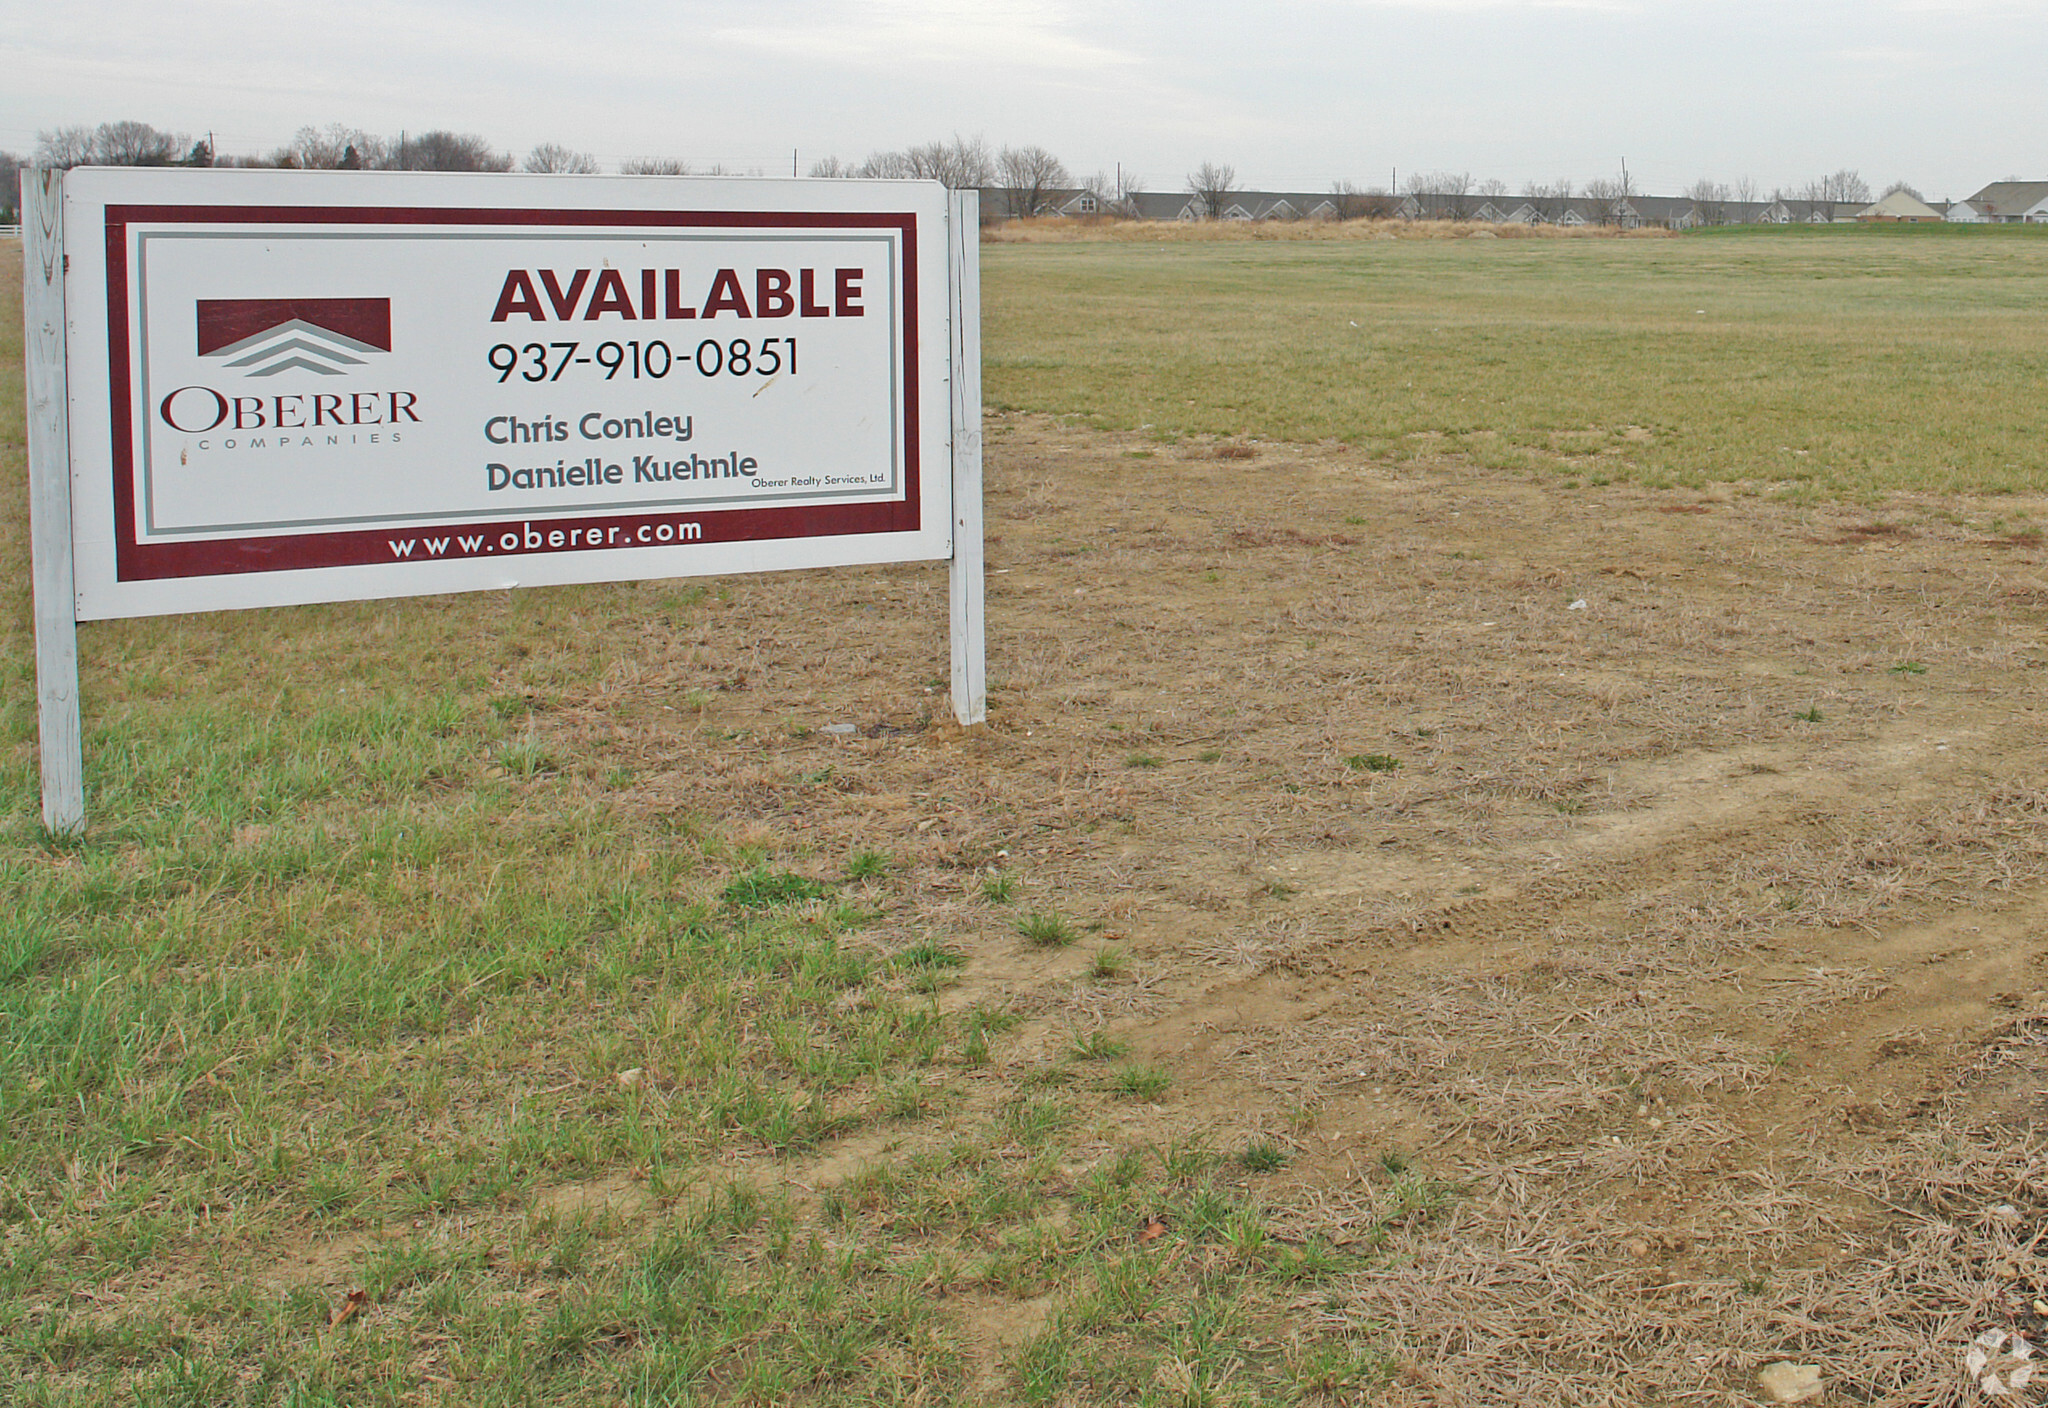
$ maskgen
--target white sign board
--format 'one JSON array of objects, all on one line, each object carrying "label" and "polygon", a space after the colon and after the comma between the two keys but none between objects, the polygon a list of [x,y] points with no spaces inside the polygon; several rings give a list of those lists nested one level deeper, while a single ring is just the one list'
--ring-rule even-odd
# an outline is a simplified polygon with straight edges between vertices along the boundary
[{"label": "white sign board", "polygon": [[947,198],[938,184],[109,169],[72,171],[64,182],[77,608],[80,619],[538,584],[948,557]]},{"label": "white sign board", "polygon": [[956,558],[955,634],[979,648],[979,358],[975,203],[933,183],[304,172],[85,169],[24,179],[27,198],[62,202],[29,230],[31,285],[37,247],[61,249],[61,347],[74,620],[497,588],[955,557],[955,526],[973,532],[974,622],[963,629]]}]

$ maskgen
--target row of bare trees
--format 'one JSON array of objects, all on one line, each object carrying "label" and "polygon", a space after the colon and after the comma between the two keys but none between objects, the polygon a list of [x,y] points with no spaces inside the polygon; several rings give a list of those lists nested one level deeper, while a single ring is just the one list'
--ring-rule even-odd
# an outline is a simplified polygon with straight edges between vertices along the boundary
[{"label": "row of bare trees", "polygon": [[[98,125],[62,127],[41,132],[30,165],[64,169],[84,165],[151,166],[222,166],[322,170],[389,170],[504,172],[518,168],[527,172],[593,174],[601,169],[593,155],[553,143],[539,144],[522,161],[497,149],[482,135],[441,130],[387,137],[343,124],[301,127],[288,143],[265,155],[216,155],[210,136],[197,141],[141,122],[123,121]],[[627,174],[691,174],[687,164],[673,159],[646,159],[624,162],[620,169]],[[22,166],[20,159],[0,152],[0,161]],[[709,174],[732,174],[716,167]]]},{"label": "row of bare trees", "polygon": [[[494,172],[595,174],[601,168],[593,155],[553,143],[539,144],[521,160],[496,150],[480,135],[440,130],[386,137],[342,124],[302,128],[283,146],[264,156],[216,156],[210,136],[197,141],[135,120],[41,131],[31,162],[0,151],[8,207],[21,166],[64,168],[80,165],[200,166]],[[1092,208],[1104,214],[1136,215],[1135,197],[1145,190],[1143,179],[1123,170],[1076,179],[1059,157],[1037,145],[991,147],[984,137],[952,137],[870,155],[856,164],[831,156],[811,164],[813,177],[935,179],[954,189],[997,189],[1011,217],[1028,217],[1050,210],[1054,197],[1077,191],[1094,197]],[[1334,182],[1328,199],[1338,219],[1394,216],[1405,197],[1423,218],[1469,219],[1475,197],[1493,201],[1508,194],[1507,183],[1454,170],[1412,173],[1396,190]],[[1622,223],[1636,192],[1624,167],[1619,177],[1590,180],[1576,190],[1571,179],[1526,182],[1519,196],[1545,219],[1556,219],[1575,203],[1604,223]],[[1871,202],[1870,187],[1855,170],[1842,169],[1794,188],[1776,187],[1770,198],[1803,201],[1826,220]],[[1711,225],[1741,220],[1758,206],[1759,185],[1747,175],[1732,183],[1703,178],[1685,190],[1700,221]],[[1206,161],[1186,176],[1185,188],[1204,217],[1222,218],[1240,187],[1234,167]],[[666,157],[623,161],[622,174],[693,175],[687,163]],[[696,174],[740,175],[718,164]],[[1885,193],[1911,187],[1897,181]]]},{"label": "row of bare trees", "polygon": [[1038,145],[991,147],[984,138],[955,135],[949,140],[937,140],[899,150],[874,152],[858,163],[831,156],[812,163],[808,173],[814,177],[936,179],[952,189],[996,189],[1003,194],[1006,215],[1022,218],[1046,212],[1055,193],[1080,192],[1094,197],[1100,213],[1131,213],[1130,199],[1145,188],[1141,177],[1120,169],[1114,177],[1105,172],[1077,179],[1059,157]]},{"label": "row of bare trees", "polygon": [[39,133],[33,164],[40,168],[67,168],[82,165],[149,166],[209,166],[214,163],[210,140],[193,141],[189,136],[161,131],[146,123],[135,121],[106,122],[94,127],[79,125],[62,127]]}]

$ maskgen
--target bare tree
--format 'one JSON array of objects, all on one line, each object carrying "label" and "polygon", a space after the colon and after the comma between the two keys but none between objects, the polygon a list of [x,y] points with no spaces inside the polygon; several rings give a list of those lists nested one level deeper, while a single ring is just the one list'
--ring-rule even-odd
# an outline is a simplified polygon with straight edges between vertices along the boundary
[{"label": "bare tree", "polygon": [[1754,215],[1760,199],[1760,188],[1754,177],[1746,174],[1737,179],[1732,186],[1732,198],[1738,210],[1737,219],[1747,223]]},{"label": "bare tree", "polygon": [[1237,177],[1233,166],[1205,161],[1186,177],[1186,189],[1199,201],[1203,218],[1220,219],[1227,208],[1227,202],[1237,187]]},{"label": "bare tree", "polygon": [[161,131],[148,124],[134,120],[102,124],[94,133],[92,159],[96,164],[122,166],[162,166],[174,164],[189,144],[189,138]]},{"label": "bare tree", "polygon": [[1048,195],[1054,191],[1072,185],[1070,174],[1061,160],[1040,146],[1004,147],[996,159],[999,183],[1004,191],[1012,218],[1026,218],[1038,214]]},{"label": "bare tree", "polygon": [[1880,199],[1898,193],[1904,193],[1916,200],[1925,201],[1921,191],[1905,180],[1896,180],[1885,188]]},{"label": "bare tree", "polygon": [[1350,180],[1340,180],[1333,183],[1330,189],[1330,201],[1333,218],[1339,221],[1348,221],[1364,218],[1366,214],[1367,193]]},{"label": "bare tree", "polygon": [[385,166],[390,169],[453,172],[507,172],[513,165],[512,155],[495,152],[483,136],[472,134],[460,134],[444,130],[433,130],[408,139],[402,136],[396,148],[387,150]]},{"label": "bare tree", "polygon": [[336,123],[324,129],[307,126],[300,128],[289,143],[272,154],[268,161],[271,165],[304,169],[368,169],[382,164],[386,146],[382,139],[364,131]]},{"label": "bare tree", "polygon": [[1804,198],[1812,205],[1814,212],[1830,222],[1835,218],[1840,208],[1847,206],[1859,208],[1870,203],[1870,188],[1854,169],[1842,169],[1808,182],[1804,189]]},{"label": "bare tree", "polygon": [[884,151],[872,153],[858,166],[851,169],[847,174],[864,179],[903,179],[915,175],[912,163],[905,153]]},{"label": "bare tree", "polygon": [[813,162],[808,170],[807,175],[812,178],[840,179],[850,177],[855,173],[853,167],[836,156],[829,156]]},{"label": "bare tree", "polygon": [[635,158],[621,162],[620,174],[633,175],[661,175],[678,176],[691,174],[689,166],[680,160],[656,158]]},{"label": "bare tree", "polygon": [[1842,205],[1859,208],[1870,204],[1872,199],[1870,187],[1857,171],[1852,169],[1841,169],[1832,174],[1828,179],[1833,192],[1834,199]]},{"label": "bare tree", "polygon": [[1694,211],[1702,225],[1721,225],[1727,223],[1727,203],[1729,199],[1729,187],[1724,183],[1719,183],[1707,178],[1702,178],[1692,184],[1686,193],[1693,203]]},{"label": "bare tree", "polygon": [[93,140],[92,128],[81,125],[74,125],[39,132],[33,162],[36,167],[46,169],[66,169],[88,163],[91,159]]},{"label": "bare tree", "polygon": [[904,174],[917,179],[936,179],[951,189],[976,189],[994,183],[995,163],[984,138],[967,139],[956,134],[950,143],[935,141],[911,148],[900,155],[907,169]]},{"label": "bare tree", "polygon": [[19,174],[30,162],[16,153],[0,151],[0,219],[12,224],[19,220]]},{"label": "bare tree", "polygon": [[1584,184],[1584,197],[1593,204],[1596,222],[1604,226],[1617,223],[1621,216],[1621,208],[1626,196],[1619,178],[1597,178]]},{"label": "bare tree", "polygon": [[522,168],[526,172],[544,174],[596,174],[600,170],[597,161],[587,153],[577,152],[555,143],[544,143],[535,146],[523,161]]},{"label": "bare tree", "polygon": [[1479,182],[1475,189],[1476,194],[1486,200],[1492,200],[1506,195],[1508,190],[1507,183],[1497,178],[1488,178]]},{"label": "bare tree", "polygon": [[1407,192],[1415,201],[1423,218],[1438,219],[1462,219],[1466,217],[1465,198],[1471,191],[1473,182],[1469,172],[1430,171],[1412,174],[1406,183]]},{"label": "bare tree", "polygon": [[119,166],[165,166],[184,163],[196,164],[203,147],[207,164],[211,165],[211,148],[204,143],[193,144],[188,137],[161,131],[143,122],[124,121],[102,124],[96,128],[72,126],[39,132],[34,164],[39,168],[64,169],[84,164]]}]

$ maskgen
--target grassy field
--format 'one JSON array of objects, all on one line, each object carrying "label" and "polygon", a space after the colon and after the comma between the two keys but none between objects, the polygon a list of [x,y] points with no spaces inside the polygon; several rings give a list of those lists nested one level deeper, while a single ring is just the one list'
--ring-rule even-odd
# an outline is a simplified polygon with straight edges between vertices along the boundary
[{"label": "grassy field", "polygon": [[2048,442],[2048,350],[2039,310],[2048,304],[2048,235],[2035,229],[1734,230],[1660,239],[1177,239],[994,244],[985,248],[988,404],[1078,416],[1088,424],[1175,439],[1189,435],[1340,441],[1393,460],[1456,452],[1488,467],[1625,477],[1658,486],[1746,480],[1823,498],[1911,490],[2016,490],[2040,483],[2040,447]]},{"label": "grassy field", "polygon": [[[667,582],[95,624],[81,632],[90,833],[59,845],[38,830],[16,253],[0,269],[0,437],[10,476],[0,527],[8,581],[0,706],[0,1401],[54,1404],[1217,1403],[1351,1401],[1397,1379],[1406,1347],[1367,1311],[1328,1311],[1349,1276],[1391,1274],[1387,1238],[1439,1215],[1458,1189],[1393,1147],[1346,1175],[1342,1225],[1268,1196],[1317,1116],[1306,1106],[1249,1133],[1175,1110],[1175,1059],[1111,1031],[1111,1017],[1154,1011],[1156,974],[1122,947],[1117,909],[1070,913],[1047,830],[1125,835],[1118,776],[1058,765],[1039,804],[950,832],[972,789],[941,759],[836,832],[808,820],[847,780],[814,731],[836,708],[864,710],[873,744],[926,737],[944,706],[943,573],[923,566],[786,581]],[[1648,241],[1047,244],[986,249],[988,401],[1152,436],[1342,440],[1389,460],[1444,455],[1562,482],[1742,480],[1806,496],[2039,487],[2048,240],[1717,238]],[[788,645],[799,600],[817,618],[920,620],[911,654],[878,660],[858,643]],[[1170,746],[1114,722],[1112,774],[1151,775]],[[998,709],[1027,709],[1022,666],[998,659]],[[729,771],[660,791],[676,755]],[[989,996],[988,968],[1061,996]],[[1380,752],[1361,744],[1342,785],[1370,783]],[[1014,486],[1013,521],[1055,507]],[[932,819],[951,840],[913,867]]]},{"label": "grassy field", "polygon": [[[95,624],[82,631],[90,833],[60,845],[40,835],[27,559],[18,253],[0,274],[0,435],[11,470],[0,539],[11,588],[0,655],[0,816],[0,1399],[12,1404],[936,1402],[992,1377],[1004,1396],[1051,1403],[1082,1383],[1117,1401],[1151,1389],[1160,1362],[1198,1397],[1221,1375],[1286,1394],[1377,1374],[1381,1353],[1340,1333],[1286,1342],[1286,1304],[1346,1261],[1316,1237],[1275,1240],[1246,1180],[1275,1150],[1217,1148],[1201,1134],[1106,1141],[1090,1110],[1155,1100],[1171,1077],[1084,1033],[1021,1065],[992,1055],[1018,1014],[942,1002],[966,957],[896,921],[905,884],[886,850],[812,850],[776,828],[722,829],[689,805],[629,801],[656,729],[709,735],[747,757],[811,732],[795,718],[758,731],[718,727],[714,703],[748,673],[702,663],[715,640],[756,629],[753,587],[675,582]],[[1053,910],[1024,909],[995,839],[956,860],[958,898],[994,930],[1051,953],[1089,936]],[[957,1308],[983,1296],[1058,1304],[1029,1339],[964,1333]],[[945,674],[942,568],[929,659],[887,662],[920,678]],[[822,1153],[851,1139],[873,1152],[803,1189]],[[1434,1197],[1420,1177],[1388,1180],[1390,1220]],[[699,652],[658,689],[641,670],[680,649]],[[1175,1251],[1155,1256],[1143,1229],[1171,1220]],[[1113,977],[1124,961],[1096,939],[1088,962]]]}]

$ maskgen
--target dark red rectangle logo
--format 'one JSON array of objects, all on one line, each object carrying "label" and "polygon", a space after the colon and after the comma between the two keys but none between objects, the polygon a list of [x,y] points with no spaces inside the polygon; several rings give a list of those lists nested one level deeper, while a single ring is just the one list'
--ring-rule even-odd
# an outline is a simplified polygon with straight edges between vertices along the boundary
[{"label": "dark red rectangle logo", "polygon": [[296,322],[307,324],[381,351],[391,351],[391,302],[389,298],[361,298],[353,299],[305,298],[293,299],[197,300],[197,352],[203,356],[238,345],[253,337]]}]

